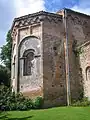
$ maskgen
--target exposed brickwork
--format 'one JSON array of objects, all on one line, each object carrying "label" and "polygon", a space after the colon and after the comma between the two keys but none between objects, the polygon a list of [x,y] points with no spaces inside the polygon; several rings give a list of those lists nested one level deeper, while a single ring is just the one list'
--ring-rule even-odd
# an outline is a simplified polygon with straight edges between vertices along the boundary
[{"label": "exposed brickwork", "polygon": [[[68,39],[69,55],[69,62],[70,72],[71,92],[71,97],[75,99],[79,99],[78,98],[80,95],[83,89],[83,86],[85,82],[86,84],[86,79],[84,77],[86,64],[84,67],[84,65],[87,61],[87,59],[90,60],[89,54],[89,50],[87,55],[86,58],[84,57],[83,61],[83,65],[81,67],[82,60],[80,58],[81,55],[80,52],[78,56],[76,56],[73,50],[73,49],[77,49],[75,47],[81,46],[83,44],[89,41],[90,37],[89,30],[90,32],[90,18],[89,16],[78,13],[72,11],[68,11],[67,14],[67,23],[68,31],[67,29]],[[76,45],[74,47],[73,45],[76,41]]]},{"label": "exposed brickwork", "polygon": [[[43,78],[44,85],[43,83],[44,87],[44,97],[47,104],[48,99],[49,101],[53,101],[52,104],[53,105],[55,105],[55,102],[57,106],[58,105],[59,105],[63,103],[64,105],[66,102],[66,91],[65,74],[65,64],[64,47],[64,43],[62,34],[63,30],[63,26],[62,21],[57,23],[53,22],[55,21],[49,22],[50,21],[45,21],[44,24],[44,30],[43,47],[43,64],[44,80]],[[56,101],[58,98],[59,100],[56,102]],[[63,98],[63,102],[62,100]]]},{"label": "exposed brickwork", "polygon": [[[44,99],[44,107],[47,107],[63,105],[67,104],[67,92],[69,87],[68,86],[68,80],[70,80],[70,84],[69,82],[70,87],[71,99],[75,100],[80,98],[81,93],[84,92],[84,95],[88,97],[90,100],[90,80],[89,76],[90,58],[90,41],[89,43],[90,35],[90,16],[89,16],[79,13],[67,9],[60,11],[55,14],[41,11],[37,13],[25,16],[18,18],[15,19],[12,28],[13,45],[12,54],[12,80],[13,90],[17,91],[18,90],[24,94],[24,95],[29,97],[34,98],[38,96],[42,96]],[[30,49],[34,49],[35,51],[35,56],[36,56],[32,62],[34,66],[32,68],[32,75],[28,76],[23,76],[23,63],[24,65],[23,58],[24,60],[23,55],[25,51]],[[13,73],[14,65],[13,67],[14,57],[15,59],[15,78],[13,78]],[[67,71],[67,62],[68,64],[69,71]],[[66,52],[67,54],[68,52],[68,58],[67,56]],[[66,26],[65,24],[66,21]]]}]

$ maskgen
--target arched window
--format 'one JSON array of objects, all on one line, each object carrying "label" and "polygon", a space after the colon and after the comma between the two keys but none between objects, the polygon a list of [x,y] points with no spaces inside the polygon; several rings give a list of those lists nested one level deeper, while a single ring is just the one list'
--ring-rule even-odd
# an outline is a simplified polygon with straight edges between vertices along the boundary
[{"label": "arched window", "polygon": [[34,58],[34,52],[36,52],[32,49],[28,50],[26,50],[23,55],[24,59],[23,70],[23,75],[25,76],[32,75],[32,69],[33,65],[32,61]]},{"label": "arched window", "polygon": [[90,67],[89,65],[86,69],[86,79],[87,81],[90,80]]}]

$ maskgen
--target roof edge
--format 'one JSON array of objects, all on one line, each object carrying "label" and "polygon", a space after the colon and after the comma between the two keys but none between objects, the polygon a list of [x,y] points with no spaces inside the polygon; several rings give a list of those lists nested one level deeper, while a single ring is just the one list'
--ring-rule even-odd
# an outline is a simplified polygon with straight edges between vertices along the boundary
[{"label": "roof edge", "polygon": [[76,11],[68,8],[64,8],[60,10],[55,13],[58,13],[65,10],[68,12],[70,11],[71,12],[82,15],[89,17],[90,17],[90,15]]},{"label": "roof edge", "polygon": [[54,17],[54,16],[60,18],[61,16],[59,14],[47,12],[45,11],[41,11],[34,13],[25,15],[20,17],[14,18],[11,28],[11,30],[12,32],[15,22],[20,20],[27,19],[27,18],[41,15],[49,15],[50,17],[50,15]]}]

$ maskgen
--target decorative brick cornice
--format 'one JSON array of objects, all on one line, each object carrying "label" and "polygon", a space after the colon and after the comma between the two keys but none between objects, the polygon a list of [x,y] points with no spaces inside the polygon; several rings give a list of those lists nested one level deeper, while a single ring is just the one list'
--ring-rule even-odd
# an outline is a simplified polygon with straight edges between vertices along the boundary
[{"label": "decorative brick cornice", "polygon": [[83,20],[80,16],[77,15],[75,16],[72,14],[68,14],[67,18],[68,18],[69,21],[73,20],[71,21],[75,24],[81,25],[85,27],[87,27],[90,21],[88,18],[88,20],[84,18]]},{"label": "decorative brick cornice", "polygon": [[48,19],[50,21],[55,20],[53,21],[57,22],[62,20],[62,16],[58,15],[59,14],[50,13],[42,11],[39,12],[27,15],[17,18],[14,19],[13,24],[11,29],[13,30],[14,27],[21,27],[30,25],[36,23],[38,23],[45,20],[46,19]]},{"label": "decorative brick cornice", "polygon": [[11,30],[12,30],[12,37],[13,37],[15,33],[17,28],[19,28],[32,25],[33,24],[37,24],[41,22],[42,21],[47,20],[51,22],[51,21],[55,21],[53,22],[58,23],[60,21],[62,21],[62,16],[61,16],[57,14],[47,12],[41,11],[39,12],[27,15],[20,17],[14,19]]},{"label": "decorative brick cornice", "polygon": [[[66,9],[67,11],[67,18],[69,21],[74,23],[75,24],[81,25],[85,27],[87,27],[90,22],[90,15],[85,14],[78,12],[68,9]],[[85,19],[82,19],[83,18]]]}]

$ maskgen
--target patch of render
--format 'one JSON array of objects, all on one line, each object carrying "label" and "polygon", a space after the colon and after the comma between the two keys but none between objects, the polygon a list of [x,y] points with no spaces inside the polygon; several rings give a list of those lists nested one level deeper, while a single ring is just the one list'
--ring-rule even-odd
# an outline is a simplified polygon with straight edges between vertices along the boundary
[{"label": "patch of render", "polygon": [[20,71],[19,69],[20,74],[19,77],[20,75],[19,79],[20,83],[19,82],[20,86],[20,91],[22,92],[26,92],[31,90],[31,91],[36,89],[42,87],[42,71],[40,67],[41,65],[41,57],[34,58],[33,63],[34,61],[34,65],[32,69],[32,75],[30,76],[23,76],[23,58],[22,60],[23,56],[23,53],[27,50],[31,49],[35,50],[35,54],[36,56],[39,55],[41,56],[40,46],[41,48],[40,40],[35,37],[27,37],[23,40],[22,41],[19,47],[19,63],[20,67],[19,65]]}]

